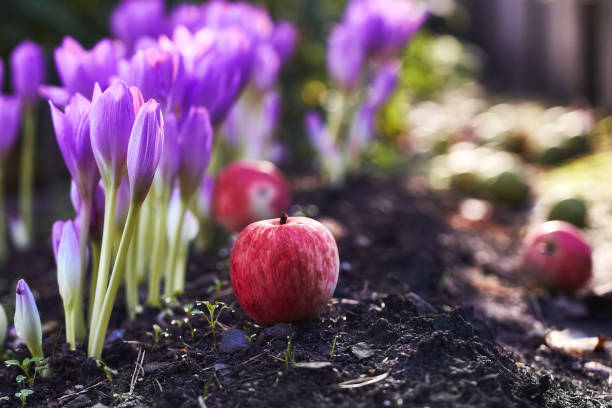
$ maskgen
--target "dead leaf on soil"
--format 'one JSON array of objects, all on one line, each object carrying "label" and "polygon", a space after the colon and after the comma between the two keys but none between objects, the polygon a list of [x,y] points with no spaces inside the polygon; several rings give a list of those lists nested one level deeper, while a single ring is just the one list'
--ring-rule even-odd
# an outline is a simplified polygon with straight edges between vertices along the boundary
[{"label": "dead leaf on soil", "polygon": [[605,343],[605,337],[587,337],[584,333],[577,331],[573,331],[569,329],[564,330],[551,330],[546,336],[545,340],[547,345],[553,349],[561,350],[569,354],[579,354],[585,352],[591,352],[598,348],[602,348]]},{"label": "dead leaf on soil", "polygon": [[358,388],[379,382],[387,378],[390,372],[383,373],[383,374],[373,377],[365,377],[351,380],[343,382],[338,384],[340,388],[349,389],[354,388]]},{"label": "dead leaf on soil", "polygon": [[608,377],[607,380],[607,384],[608,386],[612,386],[612,368],[598,362],[595,362],[591,361],[586,363],[585,362],[584,368],[588,371],[592,371],[597,372],[603,375]]}]

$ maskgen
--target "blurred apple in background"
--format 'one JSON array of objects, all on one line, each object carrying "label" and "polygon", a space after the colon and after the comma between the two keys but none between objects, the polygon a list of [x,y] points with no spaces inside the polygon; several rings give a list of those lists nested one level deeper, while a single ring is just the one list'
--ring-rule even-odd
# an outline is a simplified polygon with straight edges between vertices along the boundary
[{"label": "blurred apple in background", "polygon": [[572,224],[562,221],[548,221],[538,227],[528,235],[524,242],[522,257],[524,271],[532,278],[549,287],[555,289],[570,292],[578,290],[592,277],[592,252],[581,231]]},{"label": "blurred apple in background", "polygon": [[250,224],[256,221],[278,217],[283,211],[287,211],[290,204],[290,188],[285,178],[275,165],[267,161],[240,160],[229,164],[218,176],[213,193],[213,210],[216,220],[229,231],[238,232]]}]

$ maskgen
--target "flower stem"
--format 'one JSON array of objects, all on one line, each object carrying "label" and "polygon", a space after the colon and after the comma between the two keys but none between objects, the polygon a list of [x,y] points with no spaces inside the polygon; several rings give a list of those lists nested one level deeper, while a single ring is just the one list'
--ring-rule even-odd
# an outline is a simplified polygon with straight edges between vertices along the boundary
[{"label": "flower stem", "polygon": [[109,285],[104,297],[103,304],[98,315],[98,319],[95,322],[95,329],[90,339],[89,356],[98,360],[101,359],[102,351],[110,318],[120,284],[125,264],[125,260],[138,218],[141,204],[132,202],[129,209],[125,227],[124,228],[116,258],[111,275]]},{"label": "flower stem", "polygon": [[6,239],[7,237],[6,232],[6,219],[4,199],[4,171],[2,163],[0,163],[0,264],[6,259],[8,252],[8,248]]},{"label": "flower stem", "polygon": [[96,285],[98,274],[99,263],[101,250],[101,242],[93,242],[93,240],[91,244],[92,250],[92,271],[90,283],[89,296],[88,319],[90,330],[92,326],[92,316],[94,301]]},{"label": "flower stem", "polygon": [[87,335],[87,331],[84,313],[84,284],[87,271],[87,258],[86,254],[88,237],[92,206],[92,202],[91,198],[82,198],[80,214],[79,237],[79,247],[81,263],[81,280],[78,289],[75,302],[75,314],[73,322],[77,341],[83,341]]},{"label": "flower stem", "polygon": [[112,183],[105,183],[106,195],[102,244],[100,254],[100,259],[95,287],[94,299],[91,316],[89,344],[89,350],[92,350],[94,340],[93,331],[97,325],[107,288],[109,271],[111,260],[114,241],[115,223],[115,213],[118,188],[119,187],[117,181]]},{"label": "flower stem", "polygon": [[175,283],[176,267],[178,260],[178,252],[179,252],[182,240],[182,232],[187,207],[187,203],[182,198],[180,202],[178,223],[175,230],[174,239],[169,243],[170,247],[170,251],[167,260],[166,269],[165,290],[165,294],[169,296],[173,294],[176,290],[174,283]]},{"label": "flower stem", "polygon": [[73,305],[69,309],[65,304],[64,308],[65,312],[66,328],[66,340],[69,345],[71,350],[76,350],[76,329],[75,325],[76,311],[75,309],[78,308],[78,305]]},{"label": "flower stem", "polygon": [[[134,320],[136,315],[136,311],[138,307],[138,277],[137,264],[139,248],[142,244],[142,239],[140,228],[134,228],[137,230],[132,239],[132,242],[127,255],[127,262],[125,266],[125,281],[126,303],[129,319]],[[141,219],[138,224],[141,224],[143,220]]]},{"label": "flower stem", "polygon": [[32,213],[32,201],[34,177],[35,141],[36,131],[36,111],[34,105],[28,104],[24,108],[23,123],[23,138],[21,154],[19,194],[20,195],[19,204],[20,216],[26,227],[26,242],[28,247],[32,239],[33,230]]},{"label": "flower stem", "polygon": [[159,203],[160,211],[156,218],[155,233],[153,236],[153,248],[151,254],[151,265],[148,289],[148,301],[149,305],[160,306],[160,301],[161,273],[161,268],[164,258],[167,253],[166,220],[168,211],[170,193],[165,189],[161,193],[161,198]]},{"label": "flower stem", "polygon": [[150,256],[153,244],[153,235],[156,216],[154,209],[156,194],[154,194],[154,187],[153,185],[149,193],[142,206],[137,235],[138,235],[138,251],[135,255],[137,264],[135,265],[136,271],[137,282],[140,283],[145,281],[147,276],[147,271],[151,269]]}]

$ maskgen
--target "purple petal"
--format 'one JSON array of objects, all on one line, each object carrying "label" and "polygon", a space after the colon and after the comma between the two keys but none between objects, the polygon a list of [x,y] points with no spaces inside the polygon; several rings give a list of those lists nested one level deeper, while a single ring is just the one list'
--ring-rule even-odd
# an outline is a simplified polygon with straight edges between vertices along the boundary
[{"label": "purple petal", "polygon": [[166,31],[165,12],[165,5],[163,0],[123,0],[113,12],[110,19],[110,27],[113,34],[124,42],[129,49],[132,49],[137,40],[143,36],[156,37]]},{"label": "purple petal", "polygon": [[17,283],[14,322],[17,336],[24,340],[28,348],[34,357],[43,357],[42,344],[42,331],[40,317],[33,295],[26,282],[22,279]]},{"label": "purple petal", "polygon": [[163,121],[159,104],[151,98],[142,108],[136,117],[129,141],[127,162],[132,201],[140,203],[146,198],[156,172],[161,157],[164,140]]},{"label": "purple petal", "polygon": [[3,162],[10,151],[13,147],[17,138],[20,124],[21,112],[21,103],[19,98],[2,95],[0,94],[0,164]]},{"label": "purple petal", "polygon": [[192,107],[180,129],[179,136],[179,142],[181,154],[181,161],[179,169],[179,178],[181,193],[183,200],[187,201],[195,194],[201,183],[209,163],[212,150],[213,138],[213,130],[207,110],[204,108],[196,108]]},{"label": "purple petal", "polygon": [[359,79],[364,61],[364,56],[363,51],[354,33],[346,26],[339,24],[332,31],[329,40],[327,52],[327,59],[328,69],[332,78],[345,88],[352,88]]},{"label": "purple petal", "polygon": [[119,226],[123,227],[126,221],[128,212],[130,207],[131,197],[129,184],[127,176],[120,185],[118,192],[116,206],[115,223]]},{"label": "purple petal", "polygon": [[127,158],[127,152],[130,134],[135,117],[135,103],[131,92],[123,82],[117,82],[111,86],[96,99],[94,94],[94,101],[91,106],[90,121],[91,140],[93,151],[98,167],[103,178],[116,182],[123,179],[126,170]]},{"label": "purple petal", "polygon": [[253,80],[254,84],[261,90],[265,90],[269,89],[275,85],[281,68],[281,61],[275,49],[269,44],[261,44],[257,48],[254,61]]},{"label": "purple petal", "polygon": [[287,64],[293,55],[299,39],[299,35],[296,27],[291,22],[283,21],[277,24],[272,35],[271,42],[280,57],[282,64]]},{"label": "purple petal", "polygon": [[39,94],[42,99],[49,100],[55,105],[63,107],[69,103],[70,98],[70,94],[67,89],[55,86],[47,85],[41,85],[38,90]]},{"label": "purple petal", "polygon": [[43,53],[41,47],[31,41],[27,40],[19,44],[13,51],[10,57],[11,75],[14,91],[27,103],[32,103],[38,98],[38,87],[43,84],[45,71]]},{"label": "purple petal", "polygon": [[58,220],[53,224],[52,229],[52,247],[54,255],[56,261],[57,263],[57,258],[59,246],[61,240],[62,234],[63,229],[66,222],[62,220]]},{"label": "purple petal", "polygon": [[164,118],[164,142],[162,154],[159,166],[158,174],[163,188],[171,189],[174,186],[180,163],[180,152],[178,136],[178,126],[174,113],[169,113]]}]

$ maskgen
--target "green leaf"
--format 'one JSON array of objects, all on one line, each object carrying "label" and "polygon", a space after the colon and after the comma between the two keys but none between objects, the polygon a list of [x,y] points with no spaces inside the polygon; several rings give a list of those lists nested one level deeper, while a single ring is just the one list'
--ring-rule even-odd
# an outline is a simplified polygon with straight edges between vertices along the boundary
[{"label": "green leaf", "polygon": [[24,375],[18,375],[15,380],[17,383],[18,381],[18,383],[23,381],[27,379],[28,378]]},{"label": "green leaf", "polygon": [[25,358],[22,363],[22,365],[28,367],[32,360],[29,358]]},{"label": "green leaf", "polygon": [[43,360],[43,358],[41,357],[33,357],[29,359],[31,363],[32,362],[37,363]]},{"label": "green leaf", "polygon": [[6,361],[5,362],[6,366],[19,366],[21,363],[19,361],[15,360],[8,360]]}]

